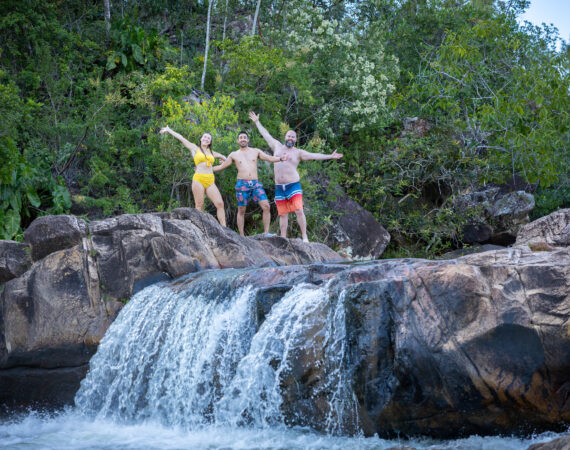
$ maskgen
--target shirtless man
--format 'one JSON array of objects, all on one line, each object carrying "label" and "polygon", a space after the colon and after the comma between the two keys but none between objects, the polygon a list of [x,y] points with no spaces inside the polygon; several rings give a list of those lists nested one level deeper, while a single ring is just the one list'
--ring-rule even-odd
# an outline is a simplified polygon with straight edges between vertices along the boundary
[{"label": "shirtless man", "polygon": [[340,159],[343,155],[335,151],[331,154],[312,153],[295,147],[297,136],[294,130],[289,130],[285,136],[285,143],[283,144],[272,137],[259,121],[259,115],[251,111],[248,116],[255,123],[259,131],[273,151],[276,157],[281,158],[285,155],[289,157],[275,165],[275,201],[278,211],[280,226],[281,236],[286,238],[288,223],[288,216],[290,212],[295,212],[302,236],[303,242],[308,242],[306,220],[303,208],[302,193],[299,174],[297,168],[301,161]]},{"label": "shirtless man", "polygon": [[240,147],[239,150],[232,152],[222,164],[213,167],[214,172],[220,171],[235,163],[238,169],[237,180],[235,188],[238,206],[237,223],[240,236],[244,236],[244,230],[245,214],[248,202],[250,198],[259,204],[262,209],[263,213],[262,217],[265,235],[269,235],[270,217],[270,208],[267,196],[262,185],[258,180],[257,163],[258,158],[270,162],[278,162],[287,160],[287,155],[281,155],[280,157],[268,155],[258,148],[249,148],[249,138],[246,132],[242,131],[238,135],[237,141]]}]

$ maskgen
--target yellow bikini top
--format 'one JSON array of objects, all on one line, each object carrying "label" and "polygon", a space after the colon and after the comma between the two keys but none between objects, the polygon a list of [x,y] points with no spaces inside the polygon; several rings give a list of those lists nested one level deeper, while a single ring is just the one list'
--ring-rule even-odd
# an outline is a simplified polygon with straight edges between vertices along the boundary
[{"label": "yellow bikini top", "polygon": [[197,151],[194,157],[194,161],[196,166],[200,164],[201,163],[206,162],[207,166],[211,167],[215,160],[214,156],[210,155],[207,155],[201,151]]}]

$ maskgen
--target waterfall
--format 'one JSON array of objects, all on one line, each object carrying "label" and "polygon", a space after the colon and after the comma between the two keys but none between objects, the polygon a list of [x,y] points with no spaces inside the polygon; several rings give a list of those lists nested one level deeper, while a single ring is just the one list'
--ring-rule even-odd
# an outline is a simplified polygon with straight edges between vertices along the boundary
[{"label": "waterfall", "polygon": [[357,431],[357,403],[350,384],[351,377],[348,360],[344,295],[331,295],[329,285],[299,284],[287,291],[262,320],[258,318],[257,287],[239,280],[244,271],[228,270],[201,274],[181,283],[163,283],[149,287],[135,295],[123,309],[107,332],[90,364],[90,369],[75,399],[76,407],[86,415],[132,423],[151,421],[194,429],[212,424],[236,427],[249,426],[261,428],[288,425],[300,425],[335,434]]}]

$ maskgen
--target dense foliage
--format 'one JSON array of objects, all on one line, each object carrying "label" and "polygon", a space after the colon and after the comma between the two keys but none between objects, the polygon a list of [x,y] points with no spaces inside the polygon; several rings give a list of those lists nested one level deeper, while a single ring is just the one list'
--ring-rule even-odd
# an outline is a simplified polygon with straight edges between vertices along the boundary
[{"label": "dense foliage", "polygon": [[[215,1],[145,0],[110,3],[110,23],[105,20],[105,2],[7,0],[0,3],[0,113],[0,239],[21,239],[22,231],[37,215],[70,212],[93,218],[115,214],[162,210],[191,204],[192,160],[180,143],[156,132],[166,124],[195,142],[204,131],[212,132],[214,149],[226,154],[235,149],[238,129],[252,129],[252,146],[268,148],[246,116],[250,109],[260,113],[263,124],[278,139],[290,127],[297,129],[303,149],[328,153],[337,148],[346,155],[341,161],[304,163],[299,167],[305,180],[326,176],[374,214],[394,238],[390,255],[430,255],[461,243],[460,229],[471,213],[453,209],[453,197],[474,187],[516,176],[538,185],[536,217],[570,205],[569,150],[570,50],[552,28],[518,24],[517,18],[529,4],[524,0],[402,0],[347,1],[263,0],[256,25],[252,23],[258,1],[237,0]],[[310,235],[321,240],[333,213],[322,206],[318,186],[306,185]],[[217,175],[231,226],[235,225],[234,168]],[[250,206],[246,224],[248,234],[260,230],[260,210]],[[260,164],[260,177],[271,197],[273,183],[270,165]],[[409,117],[427,125],[421,131],[403,131]]]}]

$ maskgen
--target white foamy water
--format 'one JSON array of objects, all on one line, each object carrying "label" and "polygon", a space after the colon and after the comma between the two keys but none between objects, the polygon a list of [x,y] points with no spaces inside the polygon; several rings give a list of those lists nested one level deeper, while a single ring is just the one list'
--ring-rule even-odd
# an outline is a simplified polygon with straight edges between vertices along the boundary
[{"label": "white foamy water", "polygon": [[53,449],[70,450],[99,449],[103,450],[150,449],[237,449],[308,449],[386,450],[397,446],[406,446],[419,449],[450,450],[523,450],[532,444],[551,440],[559,436],[553,433],[547,433],[527,439],[470,436],[470,438],[445,442],[426,439],[418,440],[386,440],[377,438],[343,437],[319,434],[306,429],[275,427],[261,429],[211,426],[190,430],[148,422],[129,425],[106,419],[93,419],[85,417],[76,410],[71,409],[65,412],[55,415],[32,413],[0,422],[0,449]]},{"label": "white foamy water", "polygon": [[[404,445],[412,448],[522,450],[535,443],[554,439],[558,435],[549,433],[527,439],[472,436],[467,439],[450,441],[365,439],[358,432],[357,402],[350,386],[350,362],[347,355],[344,298],[329,295],[328,286],[298,285],[284,295],[259,324],[255,288],[240,283],[240,271],[210,277],[205,275],[188,284],[152,286],[137,294],[123,309],[104,337],[76,396],[76,406],[55,414],[33,412],[0,420],[0,448],[31,449],[386,449]],[[320,399],[309,407],[295,396],[299,387],[286,381],[295,379],[308,358],[317,369],[305,398]]]}]

